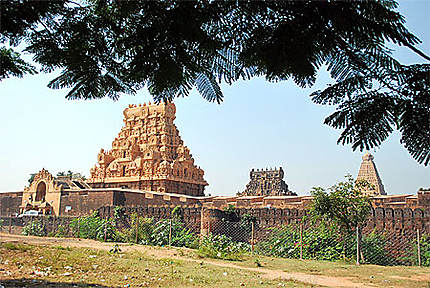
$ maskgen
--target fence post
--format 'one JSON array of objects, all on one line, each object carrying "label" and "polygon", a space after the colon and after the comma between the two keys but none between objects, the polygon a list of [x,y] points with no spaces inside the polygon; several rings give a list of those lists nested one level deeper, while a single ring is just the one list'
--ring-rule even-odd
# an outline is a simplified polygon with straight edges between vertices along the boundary
[{"label": "fence post", "polygon": [[252,221],[251,224],[251,256],[253,256],[254,252],[254,241],[255,243],[254,233],[255,229],[254,231],[255,227],[254,226],[254,221]]},{"label": "fence post", "polygon": [[80,217],[78,217],[77,224],[77,237],[79,240],[80,236]]},{"label": "fence post", "polygon": [[356,265],[360,265],[360,261],[361,247],[361,231],[359,227],[359,225],[357,225],[356,228]]},{"label": "fence post", "polygon": [[304,259],[303,258],[303,224],[304,223],[300,222],[300,260]]},{"label": "fence post", "polygon": [[12,217],[10,214],[9,220],[9,224],[8,233],[11,234],[12,224]]},{"label": "fence post", "polygon": [[135,230],[135,241],[137,245],[138,243],[138,237],[139,221],[139,216],[136,212]]},{"label": "fence post", "polygon": [[421,255],[420,251],[421,253],[420,248],[420,232],[418,227],[417,230],[417,245],[418,261],[418,266],[421,266],[421,256],[420,253]]},{"label": "fence post", "polygon": [[107,230],[108,216],[106,216],[105,226],[104,233],[104,242],[106,242],[107,238]]},{"label": "fence post", "polygon": [[169,222],[169,236],[168,243],[169,247],[171,246],[172,232],[172,219],[170,219]]}]

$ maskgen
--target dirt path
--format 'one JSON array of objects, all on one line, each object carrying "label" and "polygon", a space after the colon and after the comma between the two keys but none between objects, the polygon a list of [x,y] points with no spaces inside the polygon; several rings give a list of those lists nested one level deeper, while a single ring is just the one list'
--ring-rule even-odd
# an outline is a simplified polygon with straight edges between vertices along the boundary
[{"label": "dirt path", "polygon": [[[320,286],[335,287],[377,287],[353,282],[346,278],[315,275],[297,272],[287,272],[280,270],[275,270],[253,267],[244,267],[231,263],[209,259],[204,259],[204,263],[221,267],[245,270],[260,273],[262,278],[273,279],[293,280]],[[16,235],[0,233],[0,241],[5,242],[10,242],[25,243],[35,245],[43,245],[98,249],[105,250],[110,250],[113,244],[86,239],[62,238],[40,237]],[[194,259],[178,255],[177,250],[160,247],[155,247],[140,245],[119,244],[122,250],[126,252],[138,251],[157,258],[169,258],[193,262],[201,262],[202,260]],[[186,251],[185,248],[180,250]]]}]

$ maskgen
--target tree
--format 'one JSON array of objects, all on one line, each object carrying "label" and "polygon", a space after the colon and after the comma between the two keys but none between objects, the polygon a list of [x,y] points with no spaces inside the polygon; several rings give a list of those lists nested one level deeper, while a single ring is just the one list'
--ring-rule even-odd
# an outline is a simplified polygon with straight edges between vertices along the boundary
[{"label": "tree", "polygon": [[[70,88],[66,99],[91,99],[105,97],[116,99],[123,93],[133,94],[146,85],[156,102],[169,101],[176,97],[187,96],[194,86],[206,100],[219,103],[224,99],[219,84],[223,82],[230,84],[238,80],[264,75],[268,81],[280,81],[292,78],[300,87],[313,86],[319,67],[326,65],[336,83],[324,90],[313,93],[312,98],[316,103],[338,105],[338,110],[325,120],[325,124],[344,129],[338,143],[351,144],[353,149],[368,149],[381,144],[395,128],[402,133],[401,142],[418,162],[428,166],[430,159],[430,141],[429,64],[405,66],[393,59],[385,45],[386,40],[407,47],[430,62],[429,57],[414,47],[420,41],[404,27],[404,19],[396,10],[397,4],[390,0],[368,1],[209,1],[121,1],[109,0],[73,1],[9,1],[1,4],[1,41],[9,46],[16,46],[23,40],[25,44],[24,52],[32,52],[34,61],[41,65],[41,70],[45,72],[61,69],[62,73],[47,85],[53,89]],[[0,71],[0,79],[35,72],[34,67],[22,60],[18,52],[5,46],[1,51],[3,65]]]},{"label": "tree", "polygon": [[34,178],[37,173],[31,173],[29,178],[28,181],[29,185],[31,185],[32,181],[33,183]]},{"label": "tree", "polygon": [[[312,206],[310,210],[310,214],[313,219],[316,220],[334,224],[344,236],[344,250],[346,249],[345,245],[347,236],[352,234],[356,229],[358,233],[358,243],[361,243],[361,231],[371,211],[371,207],[370,198],[362,193],[361,191],[370,185],[368,182],[363,180],[355,182],[351,175],[347,175],[345,181],[330,187],[328,192],[324,189],[320,187],[313,188],[310,194],[314,197]],[[362,245],[358,245],[359,251],[361,246]],[[360,255],[360,250],[357,254]]]}]

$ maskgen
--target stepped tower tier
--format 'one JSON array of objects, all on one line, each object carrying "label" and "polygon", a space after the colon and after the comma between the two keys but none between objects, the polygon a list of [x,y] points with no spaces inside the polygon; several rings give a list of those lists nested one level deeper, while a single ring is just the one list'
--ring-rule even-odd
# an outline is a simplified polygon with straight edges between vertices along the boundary
[{"label": "stepped tower tier", "polygon": [[252,169],[250,173],[250,182],[246,186],[246,190],[238,194],[238,196],[282,196],[297,195],[288,189],[288,186],[283,179],[284,177],[284,172],[281,166],[279,169],[272,169],[268,170],[258,169]]},{"label": "stepped tower tier", "polygon": [[97,159],[98,163],[90,170],[90,178],[87,183],[94,188],[124,188],[171,193],[184,194],[194,196],[204,196],[204,187],[209,184],[204,180],[204,172],[201,168],[194,165],[194,160],[188,147],[184,146],[177,128],[174,123],[176,108],[173,103],[166,103],[154,104],[130,105],[124,111],[124,125],[116,138],[112,141],[112,148],[109,152],[101,148]]},{"label": "stepped tower tier", "polygon": [[370,196],[387,195],[378,172],[375,164],[373,161],[374,157],[367,151],[362,157],[362,162],[358,174],[356,181],[365,180],[372,186],[362,191],[365,194]]}]

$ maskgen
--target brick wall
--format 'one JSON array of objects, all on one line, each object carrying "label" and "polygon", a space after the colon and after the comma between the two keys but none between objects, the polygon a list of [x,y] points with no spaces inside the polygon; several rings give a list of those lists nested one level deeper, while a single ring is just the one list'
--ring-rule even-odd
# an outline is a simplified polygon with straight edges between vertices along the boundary
[{"label": "brick wall", "polygon": [[[60,216],[79,216],[88,215],[102,206],[107,205],[113,205],[113,191],[75,190],[65,190],[61,192],[60,209]],[[66,207],[70,207],[70,210],[66,210]]]},{"label": "brick wall", "polygon": [[19,191],[20,192],[10,192],[0,193],[0,216],[8,216],[12,214],[13,213],[19,213],[19,206],[21,205],[23,192]]}]

